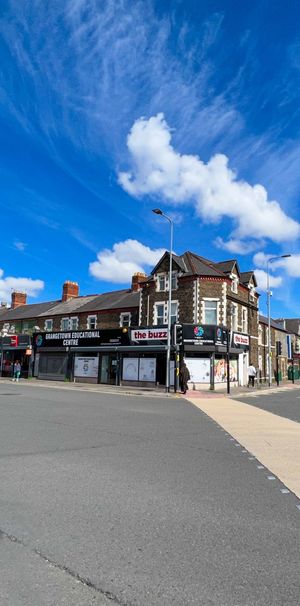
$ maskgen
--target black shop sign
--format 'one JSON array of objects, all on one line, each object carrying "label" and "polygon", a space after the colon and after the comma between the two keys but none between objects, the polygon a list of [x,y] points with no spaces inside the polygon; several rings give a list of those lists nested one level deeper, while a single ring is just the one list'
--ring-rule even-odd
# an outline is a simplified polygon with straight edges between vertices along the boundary
[{"label": "black shop sign", "polygon": [[111,329],[83,331],[66,331],[42,333],[35,333],[33,336],[33,346],[38,349],[43,348],[53,347],[57,348],[62,347],[84,347],[128,345],[130,343],[129,338],[128,331],[120,328],[121,329]]},{"label": "black shop sign", "polygon": [[183,341],[187,344],[213,346],[226,346],[227,342],[227,330],[223,327],[218,326],[214,325],[194,324],[182,324],[183,332]]}]

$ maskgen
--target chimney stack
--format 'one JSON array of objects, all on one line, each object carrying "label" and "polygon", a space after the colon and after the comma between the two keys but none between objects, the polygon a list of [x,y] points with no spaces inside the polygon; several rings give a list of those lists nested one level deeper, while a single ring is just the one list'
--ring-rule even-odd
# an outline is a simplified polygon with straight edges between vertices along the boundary
[{"label": "chimney stack", "polygon": [[145,282],[147,277],[148,276],[144,273],[140,272],[136,272],[132,277],[132,279],[131,290],[136,291],[140,290],[141,284]]},{"label": "chimney stack", "polygon": [[11,295],[11,308],[14,309],[20,306],[26,305],[27,303],[27,294],[24,292],[13,291]]},{"label": "chimney stack", "polygon": [[67,281],[65,281],[63,285],[62,300],[64,302],[77,297],[79,296],[79,286],[77,282]]}]

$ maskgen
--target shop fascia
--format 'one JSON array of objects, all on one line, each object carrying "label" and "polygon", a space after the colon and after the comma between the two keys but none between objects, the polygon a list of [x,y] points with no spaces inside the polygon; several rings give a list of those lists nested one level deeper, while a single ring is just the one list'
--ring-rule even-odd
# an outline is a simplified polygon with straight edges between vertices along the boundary
[{"label": "shop fascia", "polygon": [[128,329],[121,328],[117,329],[110,329],[86,331],[53,332],[45,333],[35,333],[33,336],[33,344],[38,349],[42,348],[55,347],[57,348],[62,347],[91,347],[107,345],[115,346],[122,345],[128,345],[129,343]]}]

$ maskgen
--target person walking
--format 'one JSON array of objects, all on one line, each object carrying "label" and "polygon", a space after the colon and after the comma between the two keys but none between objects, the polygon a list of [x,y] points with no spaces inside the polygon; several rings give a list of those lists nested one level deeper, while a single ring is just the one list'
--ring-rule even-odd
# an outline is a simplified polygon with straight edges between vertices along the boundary
[{"label": "person walking", "polygon": [[181,393],[185,394],[188,388],[188,382],[190,379],[190,373],[184,361],[183,361],[180,368],[180,375],[179,373],[180,379],[180,383]]},{"label": "person walking", "polygon": [[248,387],[252,386],[253,388],[255,384],[256,373],[256,369],[251,363],[248,369]]},{"label": "person walking", "polygon": [[13,381],[19,382],[21,371],[21,365],[19,361],[17,359],[14,365],[13,377]]}]

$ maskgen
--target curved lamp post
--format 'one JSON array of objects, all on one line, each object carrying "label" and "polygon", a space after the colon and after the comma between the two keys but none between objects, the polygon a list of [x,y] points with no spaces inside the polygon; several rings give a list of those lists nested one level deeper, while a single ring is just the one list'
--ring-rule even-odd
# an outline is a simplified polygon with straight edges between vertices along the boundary
[{"label": "curved lamp post", "polygon": [[168,322],[167,345],[167,353],[166,376],[166,391],[169,392],[170,390],[170,370],[171,348],[171,314],[172,292],[172,261],[173,239],[173,223],[172,219],[168,216],[160,209],[156,208],[152,212],[165,218],[169,222],[170,226],[170,242],[169,261],[170,259],[169,268],[169,287],[168,310]]}]

